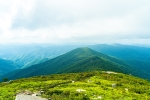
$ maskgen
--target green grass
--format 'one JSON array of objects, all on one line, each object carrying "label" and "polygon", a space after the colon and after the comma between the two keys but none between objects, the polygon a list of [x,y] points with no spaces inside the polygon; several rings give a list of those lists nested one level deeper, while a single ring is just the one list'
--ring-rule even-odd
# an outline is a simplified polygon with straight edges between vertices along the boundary
[{"label": "green grass", "polygon": [[[149,100],[150,98],[150,82],[146,80],[135,77],[132,76],[119,73],[115,74],[114,73],[108,74],[105,72],[94,71],[96,72],[73,73],[67,74],[58,74],[47,76],[40,76],[15,80],[8,82],[6,82],[0,83],[0,100],[14,100],[16,94],[22,92],[26,90],[33,92],[36,92],[41,90],[45,92],[42,93],[42,97],[49,98],[53,100]],[[77,92],[80,88],[81,92]]]}]

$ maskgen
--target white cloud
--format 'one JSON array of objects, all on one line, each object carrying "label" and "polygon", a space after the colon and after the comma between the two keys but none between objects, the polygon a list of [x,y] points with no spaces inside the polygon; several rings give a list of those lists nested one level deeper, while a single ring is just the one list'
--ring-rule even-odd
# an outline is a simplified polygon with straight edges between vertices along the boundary
[{"label": "white cloud", "polygon": [[0,24],[0,39],[0,43],[13,43],[11,42],[28,43],[33,42],[37,43],[41,42],[56,43],[124,43],[142,44],[146,43],[150,38],[150,31],[149,27],[150,19],[150,1],[148,0],[112,0],[92,0],[94,1],[88,0],[56,0],[58,1],[50,0],[20,0],[22,1],[16,0],[0,0]]}]

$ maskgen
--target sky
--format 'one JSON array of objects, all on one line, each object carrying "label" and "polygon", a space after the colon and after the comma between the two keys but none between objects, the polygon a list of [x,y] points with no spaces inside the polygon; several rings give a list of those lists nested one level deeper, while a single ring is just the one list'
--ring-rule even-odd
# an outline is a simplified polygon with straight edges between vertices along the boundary
[{"label": "sky", "polygon": [[62,44],[111,44],[115,43],[124,44],[129,44],[150,45],[150,0],[0,0],[0,44],[23,43],[39,43]]}]

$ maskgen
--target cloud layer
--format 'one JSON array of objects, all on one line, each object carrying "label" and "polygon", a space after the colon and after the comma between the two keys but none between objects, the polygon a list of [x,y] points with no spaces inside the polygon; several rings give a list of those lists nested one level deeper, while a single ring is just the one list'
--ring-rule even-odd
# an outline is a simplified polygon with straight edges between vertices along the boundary
[{"label": "cloud layer", "polygon": [[49,0],[20,0],[22,1],[14,0],[4,0],[0,2],[0,43],[53,43],[57,44],[68,43],[82,44],[105,43],[112,43],[135,44],[149,44],[148,42],[150,39],[150,27],[149,29],[150,23],[150,1],[148,0],[107,0],[69,0],[71,1],[65,0],[59,0],[55,1]]}]

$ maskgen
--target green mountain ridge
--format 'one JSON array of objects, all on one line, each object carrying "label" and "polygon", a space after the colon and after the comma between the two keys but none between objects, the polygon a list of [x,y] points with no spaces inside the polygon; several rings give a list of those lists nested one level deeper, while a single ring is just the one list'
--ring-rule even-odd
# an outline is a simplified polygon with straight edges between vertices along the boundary
[{"label": "green mountain ridge", "polygon": [[146,61],[136,60],[123,60],[125,61],[129,64],[133,66],[136,66],[137,69],[141,70],[146,73],[150,73],[150,61]]},{"label": "green mountain ridge", "polygon": [[[63,46],[57,45],[45,45],[45,46],[38,44],[40,45],[9,45],[1,46],[0,51],[0,58],[13,61],[14,65],[16,68],[17,69],[29,67],[33,65],[38,64],[44,62],[49,59],[51,59],[58,56],[63,54],[78,47],[83,47],[80,45],[61,45]],[[118,44],[112,45],[103,44],[99,44],[97,45],[87,45],[87,47],[102,53],[106,55],[112,56],[114,58],[121,59],[118,63],[122,63],[120,61],[126,62],[126,66],[129,66],[129,65],[133,67],[132,69],[135,69],[144,72],[144,74],[141,74],[144,78],[148,76],[149,79],[150,75],[149,71],[150,51],[149,53],[150,49],[149,47],[142,47],[130,45],[122,45]],[[0,72],[6,71],[5,69],[1,69]],[[13,68],[9,70],[14,70]],[[6,73],[2,73],[0,74],[4,74]],[[113,60],[115,59],[111,59]],[[128,65],[127,64],[128,62]]]},{"label": "green mountain ridge", "polygon": [[3,76],[1,76],[1,79],[7,77],[8,79],[12,79],[28,77],[34,76],[45,75],[60,73],[80,72],[83,72],[96,70],[121,72],[122,73],[130,74],[141,77],[146,78],[148,78],[148,75],[140,71],[133,68],[121,60],[108,56],[98,52],[86,47],[82,48],[78,48],[71,51],[65,54],[59,56],[50,60],[44,62],[40,64],[33,65],[33,66],[12,72],[7,74]]}]

